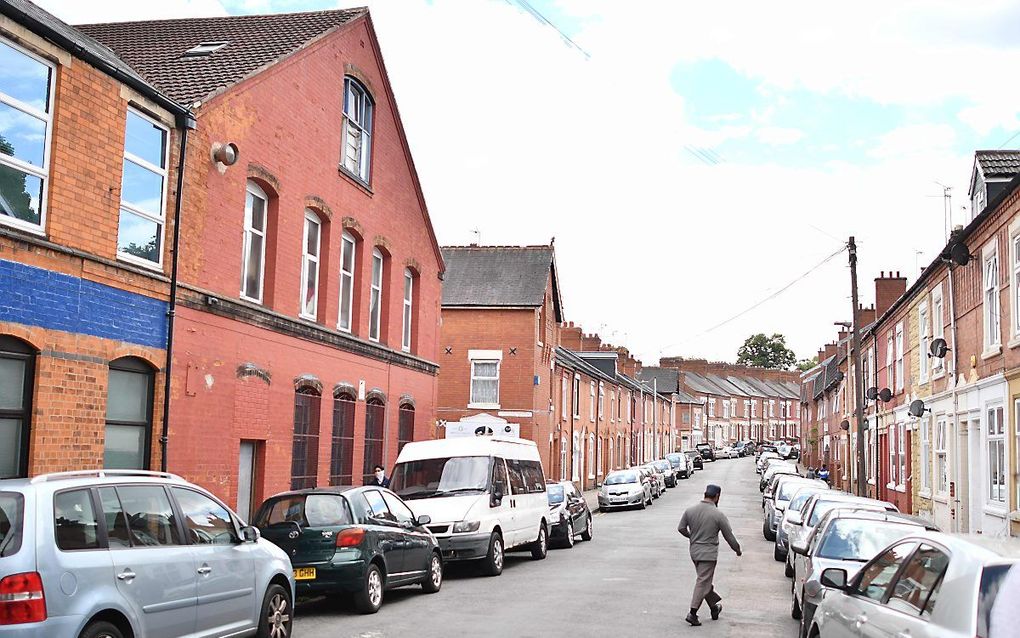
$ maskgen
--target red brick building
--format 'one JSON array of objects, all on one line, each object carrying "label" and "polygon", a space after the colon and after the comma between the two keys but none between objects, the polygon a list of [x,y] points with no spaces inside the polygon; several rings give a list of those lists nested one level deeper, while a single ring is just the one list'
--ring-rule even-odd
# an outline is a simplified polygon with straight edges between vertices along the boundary
[{"label": "red brick building", "polygon": [[152,82],[180,102],[193,106],[198,122],[187,159],[186,202],[182,213],[180,291],[175,335],[169,454],[169,468],[214,490],[245,514],[262,497],[284,489],[331,484],[360,484],[376,463],[390,467],[404,441],[430,437],[435,416],[440,286],[444,269],[368,10],[354,9],[308,13],[89,25],[81,28],[113,49]]},{"label": "red brick building", "polygon": [[188,125],[189,113],[140,77],[123,61],[95,41],[25,0],[6,0],[0,4],[0,170],[0,478],[21,477],[54,471],[99,468],[159,468],[161,461],[160,431],[163,414],[170,281],[174,256],[169,248],[173,234],[181,129]]}]

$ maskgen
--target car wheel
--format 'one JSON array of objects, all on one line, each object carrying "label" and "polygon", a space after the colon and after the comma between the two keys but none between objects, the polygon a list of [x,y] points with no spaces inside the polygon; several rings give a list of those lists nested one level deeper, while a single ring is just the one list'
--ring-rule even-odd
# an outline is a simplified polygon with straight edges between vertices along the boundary
[{"label": "car wheel", "polygon": [[99,622],[94,622],[89,625],[79,634],[79,638],[124,638],[123,632],[116,626],[108,622],[101,621]]},{"label": "car wheel", "polygon": [[377,612],[381,606],[383,599],[383,575],[377,564],[370,564],[364,577],[362,588],[354,594],[354,603],[357,610],[363,614],[372,614]]},{"label": "car wheel", "polygon": [[497,532],[494,531],[490,539],[489,548],[483,564],[483,572],[489,576],[497,576],[502,573],[504,564],[504,548],[502,536]]},{"label": "car wheel", "polygon": [[566,528],[566,535],[564,539],[563,544],[566,548],[572,548],[575,543],[575,538],[574,536],[575,532],[572,520],[568,520]]},{"label": "car wheel", "polygon": [[593,534],[593,517],[589,511],[585,528],[581,534],[581,539],[587,542],[592,540]]},{"label": "car wheel", "polygon": [[787,559],[785,566],[784,573],[786,577],[792,578],[794,575],[794,570],[792,566]]},{"label": "car wheel", "polygon": [[532,549],[531,551],[533,559],[537,560],[541,560],[546,558],[548,551],[548,540],[546,527],[544,523],[541,523],[539,528],[538,537],[532,545]]},{"label": "car wheel", "polygon": [[257,634],[257,638],[288,638],[291,634],[293,618],[293,607],[289,591],[278,584],[271,584],[267,589],[262,607]]},{"label": "car wheel", "polygon": [[799,621],[802,617],[802,611],[798,599],[794,595],[792,605],[791,614],[792,618]]},{"label": "car wheel", "polygon": [[772,531],[767,521],[763,525],[763,533],[766,540],[774,542],[776,539],[776,535],[774,531]]},{"label": "car wheel", "polygon": [[774,560],[778,562],[785,562],[785,556],[777,543],[774,548]]},{"label": "car wheel", "polygon": [[432,552],[426,577],[422,582],[422,588],[425,593],[435,593],[439,591],[441,587],[443,579],[443,565],[442,560],[438,552]]}]

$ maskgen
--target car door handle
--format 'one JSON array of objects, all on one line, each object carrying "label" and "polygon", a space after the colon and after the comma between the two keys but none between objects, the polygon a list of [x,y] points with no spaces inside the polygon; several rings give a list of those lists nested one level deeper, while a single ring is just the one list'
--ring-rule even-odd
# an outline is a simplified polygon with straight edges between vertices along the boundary
[{"label": "car door handle", "polygon": [[861,614],[855,619],[854,623],[856,628],[859,629],[865,624],[867,623],[867,617],[865,614]]},{"label": "car door handle", "polygon": [[136,577],[136,573],[128,569],[126,569],[116,576],[118,579],[124,581],[128,581],[128,582],[132,580]]},{"label": "car door handle", "polygon": [[201,575],[205,575],[211,573],[212,569],[212,568],[207,565],[202,565],[204,566],[197,568],[197,573]]}]

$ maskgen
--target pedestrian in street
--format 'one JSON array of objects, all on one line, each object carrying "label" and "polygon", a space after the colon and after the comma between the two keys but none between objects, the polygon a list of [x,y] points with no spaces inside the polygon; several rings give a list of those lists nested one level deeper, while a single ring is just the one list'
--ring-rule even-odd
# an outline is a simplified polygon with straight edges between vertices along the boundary
[{"label": "pedestrian in street", "polygon": [[828,484],[829,483],[830,473],[827,466],[823,465],[818,473],[818,478],[824,481]]},{"label": "pedestrian in street", "polygon": [[376,465],[374,468],[374,476],[369,480],[368,484],[388,488],[390,484],[390,478],[385,475],[384,468],[380,465]]},{"label": "pedestrian in street", "polygon": [[811,465],[808,469],[807,474],[807,478],[811,479],[815,479],[816,477],[816,471],[814,467],[812,466]]},{"label": "pedestrian in street", "polygon": [[719,485],[709,484],[706,488],[703,500],[685,511],[678,525],[678,532],[690,540],[690,553],[697,575],[690,608],[686,621],[693,626],[701,626],[698,611],[703,601],[708,603],[712,619],[717,620],[722,610],[721,598],[714,589],[713,581],[718,557],[719,535],[720,533],[739,558],[742,554],[740,546],[733,534],[728,518],[718,508],[721,492]]}]

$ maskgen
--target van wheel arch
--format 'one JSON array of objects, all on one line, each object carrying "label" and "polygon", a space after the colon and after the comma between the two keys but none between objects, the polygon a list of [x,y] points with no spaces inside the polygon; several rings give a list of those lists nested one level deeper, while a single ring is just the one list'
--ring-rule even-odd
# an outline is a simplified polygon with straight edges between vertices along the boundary
[{"label": "van wheel arch", "polygon": [[95,614],[83,625],[82,632],[95,623],[100,622],[106,622],[115,625],[123,633],[125,638],[135,638],[135,634],[129,620],[124,614],[117,610],[111,609],[106,609]]}]

